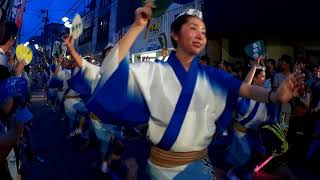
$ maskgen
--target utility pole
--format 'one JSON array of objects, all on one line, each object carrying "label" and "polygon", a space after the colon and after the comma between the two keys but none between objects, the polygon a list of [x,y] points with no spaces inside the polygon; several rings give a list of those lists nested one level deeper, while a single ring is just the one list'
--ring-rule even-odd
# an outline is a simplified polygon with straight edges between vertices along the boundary
[{"label": "utility pole", "polygon": [[47,26],[49,21],[48,14],[48,9],[42,9],[41,12],[42,16],[43,14],[42,18],[42,22],[44,22],[44,47],[43,45],[44,49],[44,55],[47,56],[46,45],[47,47],[48,40],[47,42],[48,38],[48,28]]}]

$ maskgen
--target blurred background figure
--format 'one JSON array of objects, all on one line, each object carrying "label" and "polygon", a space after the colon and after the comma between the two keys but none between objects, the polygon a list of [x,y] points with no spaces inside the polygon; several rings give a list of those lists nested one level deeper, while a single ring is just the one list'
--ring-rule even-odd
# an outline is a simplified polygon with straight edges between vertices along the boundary
[{"label": "blurred background figure", "polygon": [[208,65],[209,61],[210,61],[208,56],[206,55],[202,56],[201,55],[199,62],[200,64],[204,65]]}]

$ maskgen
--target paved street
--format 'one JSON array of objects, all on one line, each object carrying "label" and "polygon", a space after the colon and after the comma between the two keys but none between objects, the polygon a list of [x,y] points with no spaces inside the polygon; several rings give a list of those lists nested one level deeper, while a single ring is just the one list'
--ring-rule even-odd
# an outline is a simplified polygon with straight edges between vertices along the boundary
[{"label": "paved street", "polygon": [[66,121],[57,118],[58,115],[44,104],[44,95],[39,91],[33,94],[32,103],[32,112],[34,113],[35,117],[33,121],[32,138],[34,149],[38,155],[45,159],[44,164],[33,163],[31,167],[31,175],[21,178],[24,180],[64,180],[78,179],[76,180],[94,179],[94,167],[99,154],[97,148],[92,147],[80,149],[79,146],[70,144],[66,139]]}]

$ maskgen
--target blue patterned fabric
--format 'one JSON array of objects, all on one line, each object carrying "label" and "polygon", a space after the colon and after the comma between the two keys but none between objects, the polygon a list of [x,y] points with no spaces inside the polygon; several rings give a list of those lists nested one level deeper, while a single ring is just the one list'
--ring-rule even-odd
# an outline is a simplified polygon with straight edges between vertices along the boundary
[{"label": "blue patterned fabric", "polygon": [[2,80],[4,81],[0,81],[0,104],[2,104],[6,103],[9,99],[10,98],[13,96],[13,91],[12,87],[13,88],[9,82],[8,80]]},{"label": "blue patterned fabric", "polygon": [[27,98],[28,94],[28,85],[26,79],[21,77],[11,77],[8,79],[4,80],[0,82],[0,103],[5,103],[10,97],[21,96],[25,98]]}]

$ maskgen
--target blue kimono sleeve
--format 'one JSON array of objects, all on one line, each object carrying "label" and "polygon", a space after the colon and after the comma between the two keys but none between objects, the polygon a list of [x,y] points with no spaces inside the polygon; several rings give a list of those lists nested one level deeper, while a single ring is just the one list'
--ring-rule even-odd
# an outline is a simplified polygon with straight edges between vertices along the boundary
[{"label": "blue kimono sleeve", "polygon": [[68,86],[73,90],[80,94],[81,97],[86,101],[91,95],[91,91],[93,83],[95,82],[98,77],[96,76],[99,74],[100,68],[99,66],[94,65],[90,63],[85,60],[83,60],[82,66],[78,72],[71,78],[68,81]]},{"label": "blue kimono sleeve", "polygon": [[237,112],[237,116],[244,116],[248,112],[250,104],[250,99],[246,98],[239,98],[239,100],[236,107]]},{"label": "blue kimono sleeve", "polygon": [[223,71],[219,70],[215,68],[208,68],[206,71],[209,76],[211,84],[214,86],[219,86],[221,90],[221,96],[226,96],[226,102],[225,109],[216,122],[217,127],[216,132],[218,134],[222,134],[229,126],[232,120],[232,116],[233,112],[237,105],[237,100],[239,96],[239,92],[242,82],[231,75]]},{"label": "blue kimono sleeve", "polygon": [[85,70],[81,68],[78,72],[67,81],[68,85],[68,87],[78,93],[83,97],[87,97],[90,96],[91,90],[91,83],[87,83],[85,80],[84,73]]},{"label": "blue kimono sleeve", "polygon": [[[150,114],[149,110],[140,90],[135,78],[130,75],[130,70],[128,60],[124,59],[118,66],[110,65],[106,70],[104,69],[100,72],[103,72],[98,84],[92,96],[86,104],[87,108],[103,121],[102,122],[115,124],[128,126],[146,123],[149,120]],[[114,67],[115,69],[111,68]]]}]

